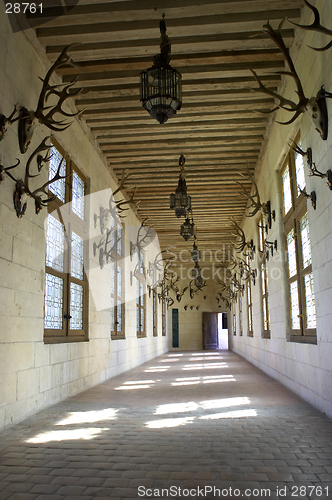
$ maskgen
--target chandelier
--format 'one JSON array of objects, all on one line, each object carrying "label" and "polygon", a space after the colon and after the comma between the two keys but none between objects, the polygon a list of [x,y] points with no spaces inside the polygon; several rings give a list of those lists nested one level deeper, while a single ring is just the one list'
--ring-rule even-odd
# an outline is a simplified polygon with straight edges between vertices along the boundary
[{"label": "chandelier", "polygon": [[160,53],[153,57],[153,66],[140,74],[140,92],[142,105],[149,113],[154,118],[161,124],[165,123],[167,120],[175,115],[177,111],[181,109],[182,101],[182,95],[181,74],[170,66],[170,61],[171,45],[168,37],[166,34],[166,26],[163,13],[163,18],[160,22]]},{"label": "chandelier", "polygon": [[179,218],[182,216],[187,218],[187,211],[191,210],[191,197],[187,194],[187,190],[186,181],[184,175],[184,170],[185,158],[182,154],[179,159],[180,173],[177,187],[174,194],[173,192],[170,196],[170,208],[175,210],[175,215]]}]

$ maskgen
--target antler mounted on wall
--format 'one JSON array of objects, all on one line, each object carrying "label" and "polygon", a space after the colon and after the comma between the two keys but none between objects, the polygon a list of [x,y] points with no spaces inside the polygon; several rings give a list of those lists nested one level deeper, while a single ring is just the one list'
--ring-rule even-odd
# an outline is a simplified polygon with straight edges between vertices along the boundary
[{"label": "antler mounted on wall", "polygon": [[4,167],[4,166],[0,164],[0,183],[4,181],[5,177],[5,175],[7,175],[13,180],[16,182],[16,180],[13,176],[9,171],[10,170],[15,168],[20,164],[20,160],[19,159],[16,159],[17,161],[18,162],[14,165],[8,167]]},{"label": "antler mounted on wall", "polygon": [[14,116],[17,111],[17,104],[16,106],[15,104],[14,109],[11,114],[7,117],[5,115],[1,114],[0,115],[0,142],[4,137],[6,132],[7,126],[13,123],[19,119],[19,116],[15,118],[14,117]]},{"label": "antler mounted on wall", "polygon": [[[53,131],[64,131],[70,126],[72,122],[66,122],[66,118],[71,118],[84,112],[68,113],[63,110],[62,106],[69,97],[74,97],[82,90],[78,88],[75,92],[69,93],[70,88],[75,84],[78,78],[76,78],[68,84],[63,84],[51,85],[50,80],[53,73],[58,69],[64,65],[76,66],[67,53],[77,43],[65,47],[57,59],[48,71],[44,79],[40,79],[43,83],[42,89],[40,93],[36,110],[30,111],[23,107],[20,109],[19,126],[19,143],[21,154],[25,153],[29,146],[37,121],[46,126]],[[58,102],[54,105],[45,105],[51,95],[57,96]],[[65,117],[65,120],[57,120],[53,117],[57,113]]]},{"label": "antler mounted on wall", "polygon": [[301,82],[287,48],[282,38],[281,32],[282,26],[285,20],[280,23],[277,31],[273,29],[269,22],[264,25],[265,31],[276,44],[282,52],[289,67],[289,71],[280,71],[276,74],[291,76],[296,84],[296,93],[298,97],[297,103],[267,88],[262,82],[254,70],[250,69],[259,85],[259,89],[252,89],[252,90],[264,93],[277,99],[279,102],[275,107],[266,113],[272,113],[278,109],[282,109],[289,112],[294,113],[291,119],[285,122],[276,122],[285,125],[293,123],[302,113],[309,111],[312,120],[316,129],[323,140],[327,140],[328,130],[328,118],[325,97],[332,97],[332,94],[325,91],[323,85],[315,97],[306,98]]},{"label": "antler mounted on wall", "polygon": [[253,176],[248,167],[246,173],[240,173],[241,176],[251,182],[254,188],[254,192],[251,196],[246,189],[239,181],[235,181],[242,187],[242,193],[236,193],[241,197],[245,196],[250,202],[248,210],[252,209],[247,216],[249,217],[253,217],[261,210],[264,216],[268,217],[268,224],[270,229],[272,225],[272,220],[275,220],[275,210],[271,211],[270,201],[263,203],[261,202],[259,193],[258,188]]},{"label": "antler mounted on wall", "polygon": [[[300,28],[302,29],[309,30],[325,34],[331,37],[332,37],[332,30],[328,29],[324,27],[320,24],[320,15],[318,9],[312,5],[306,0],[303,0],[305,5],[309,7],[314,14],[314,22],[310,25],[302,25],[295,23],[287,18],[288,22],[289,22],[295,26]],[[323,47],[319,48],[312,47],[310,46],[313,50],[320,51],[324,51],[332,47],[332,39],[328,44]]]},{"label": "antler mounted on wall", "polygon": [[[35,201],[35,211],[37,215],[42,208],[55,199],[56,195],[50,195],[47,189],[49,185],[58,180],[65,178],[72,174],[63,176],[60,174],[63,158],[59,163],[57,170],[53,178],[50,179],[38,188],[31,190],[29,186],[29,180],[34,177],[36,177],[40,174],[32,175],[30,172],[31,165],[34,158],[40,153],[47,150],[47,154],[38,161],[49,161],[50,157],[48,153],[52,145],[47,145],[46,141],[51,138],[46,136],[30,156],[26,164],[24,181],[15,179],[11,176],[16,182],[16,188],[14,194],[14,206],[18,217],[21,218],[24,214],[26,210],[27,204],[23,197],[25,195],[32,197]],[[41,198],[44,194],[47,198]]]},{"label": "antler mounted on wall", "polygon": [[[321,177],[319,178],[327,179],[327,184],[330,190],[332,190],[332,170],[330,169],[325,173],[320,172],[317,168],[315,163],[313,162],[312,155],[312,149],[309,147],[306,152],[303,151],[300,146],[293,141],[291,142],[294,144],[289,144],[289,145],[296,153],[302,155],[300,156],[306,157],[308,166],[310,171],[309,175],[312,176]],[[310,194],[309,197],[311,196]]]},{"label": "antler mounted on wall", "polygon": [[232,235],[240,238],[240,240],[238,243],[234,244],[234,248],[238,254],[239,253],[244,252],[244,251],[246,247],[250,249],[251,251],[251,258],[253,258],[253,254],[255,250],[255,248],[252,240],[249,242],[246,241],[246,237],[244,232],[234,219],[230,219],[233,226],[233,229],[236,233],[237,234],[231,233]]}]

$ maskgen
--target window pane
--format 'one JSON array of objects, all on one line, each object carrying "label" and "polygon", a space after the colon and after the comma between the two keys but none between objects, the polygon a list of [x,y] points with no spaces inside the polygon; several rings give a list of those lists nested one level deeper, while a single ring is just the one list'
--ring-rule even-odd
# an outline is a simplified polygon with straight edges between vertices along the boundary
[{"label": "window pane", "polygon": [[72,232],[71,251],[71,276],[72,276],[78,279],[83,280],[83,239],[79,237],[76,233]]},{"label": "window pane", "polygon": [[261,274],[262,290],[262,294],[265,295],[266,293],[266,274],[264,262],[261,266]]},{"label": "window pane", "polygon": [[295,241],[294,230],[292,230],[288,233],[287,238],[287,242],[288,264],[288,269],[289,277],[291,277],[297,274],[296,253],[296,248]]},{"label": "window pane", "polygon": [[112,260],[111,262],[110,265],[111,274],[110,278],[111,288],[111,294],[114,295],[115,293],[115,264]]},{"label": "window pane", "polygon": [[117,245],[117,253],[120,255],[122,255],[122,230],[120,226],[119,225],[117,232],[117,240],[118,238]]},{"label": "window pane", "polygon": [[306,310],[306,328],[316,328],[316,312],[314,295],[313,278],[313,274],[311,273],[304,277],[305,290]]},{"label": "window pane", "polygon": [[265,296],[263,299],[263,326],[264,330],[268,330],[269,328],[268,322],[267,305],[267,301]]},{"label": "window pane", "polygon": [[122,270],[120,266],[117,266],[117,293],[118,297],[121,297],[122,289],[121,290],[122,280]]},{"label": "window pane", "polygon": [[44,329],[62,329],[63,307],[63,280],[53,275],[46,273],[45,292],[45,320]]},{"label": "window pane", "polygon": [[64,226],[56,219],[52,216],[48,214],[47,221],[46,251],[46,265],[58,271],[63,272],[64,268]]},{"label": "window pane", "polygon": [[115,298],[111,297],[110,302],[110,330],[113,331],[115,330],[115,312],[114,303],[114,299]]},{"label": "window pane", "polygon": [[303,268],[304,268],[311,264],[311,254],[310,241],[309,230],[308,213],[307,213],[301,218],[300,223],[301,240],[302,252],[302,262]]},{"label": "window pane", "polygon": [[299,306],[298,287],[297,282],[294,282],[290,284],[290,290],[291,312],[291,328],[294,329],[300,329],[300,319],[299,317],[300,313]]},{"label": "window pane", "polygon": [[[49,162],[49,180],[51,180],[55,175],[59,167],[60,162],[62,161],[60,171],[61,176],[66,176],[66,161],[55,147],[53,146],[50,151],[51,155]],[[60,179],[49,185],[49,190],[54,194],[64,203],[65,201],[65,179]]]},{"label": "window pane", "polygon": [[122,318],[121,311],[122,305],[121,300],[118,300],[117,311],[117,319],[118,323],[117,327],[118,331],[121,331],[122,329]]},{"label": "window pane", "polygon": [[[294,156],[295,158],[296,181],[297,185],[297,196],[301,195],[301,190],[304,190],[306,185],[305,182],[305,175],[304,170],[305,172],[304,165],[303,156],[295,152]],[[301,143],[299,146],[301,147]]]},{"label": "window pane", "polygon": [[288,165],[282,175],[283,194],[284,208],[284,215],[286,215],[292,207],[292,206],[291,185],[289,168]]},{"label": "window pane", "polygon": [[73,172],[72,183],[72,209],[75,214],[83,220],[84,220],[84,183],[82,179],[78,176],[76,172]]},{"label": "window pane", "polygon": [[70,313],[71,317],[70,322],[70,330],[81,330],[83,327],[83,287],[74,283],[70,283]]}]

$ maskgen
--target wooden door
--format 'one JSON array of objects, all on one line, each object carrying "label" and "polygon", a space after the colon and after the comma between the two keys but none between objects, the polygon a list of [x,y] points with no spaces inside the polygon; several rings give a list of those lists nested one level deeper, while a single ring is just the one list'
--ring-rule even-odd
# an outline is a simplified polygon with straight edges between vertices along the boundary
[{"label": "wooden door", "polygon": [[203,312],[203,349],[207,350],[211,350],[218,349],[218,313]]}]

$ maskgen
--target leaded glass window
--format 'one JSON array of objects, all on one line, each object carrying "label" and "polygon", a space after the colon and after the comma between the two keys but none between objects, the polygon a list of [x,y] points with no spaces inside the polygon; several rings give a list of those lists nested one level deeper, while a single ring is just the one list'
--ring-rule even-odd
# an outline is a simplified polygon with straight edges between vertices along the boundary
[{"label": "leaded glass window", "polygon": [[56,276],[46,273],[45,294],[45,307],[44,324],[44,328],[51,329],[51,330],[58,329],[62,329],[62,321],[63,299],[63,280]]},{"label": "leaded glass window", "polygon": [[72,210],[80,219],[84,220],[84,182],[74,170],[72,181]]},{"label": "leaded glass window", "polygon": [[286,215],[292,207],[292,203],[291,184],[289,166],[287,166],[284,170],[283,174],[282,175],[283,195],[284,209],[284,214]]},{"label": "leaded glass window", "polygon": [[[307,198],[300,192],[306,187],[304,171],[303,157],[290,150],[281,174],[281,181],[283,192],[283,196],[293,201],[289,211],[284,214],[284,226],[286,238],[288,281],[290,320],[290,341],[296,342],[317,343],[316,330],[316,314],[314,290],[309,224],[309,217],[307,209]],[[296,137],[295,142],[300,144],[300,140]],[[288,175],[289,181],[284,181]]]},{"label": "leaded glass window", "polygon": [[46,265],[58,271],[62,272],[64,269],[64,253],[65,233],[63,224],[54,217],[48,213],[47,220],[46,250]]},{"label": "leaded glass window", "polygon": [[146,289],[145,291],[144,268],[144,256],[142,251],[139,247],[136,250],[136,269],[137,273],[136,282],[136,321],[137,319],[136,328],[137,336],[142,337],[146,336],[145,325],[145,297]]},{"label": "leaded glass window", "polygon": [[61,164],[60,174],[67,177],[49,185],[49,190],[57,196],[48,204],[48,211],[46,233],[46,256],[44,341],[49,342],[62,342],[86,340],[85,325],[85,304],[84,241],[85,229],[84,210],[85,178],[78,171],[69,157],[55,143],[51,149],[51,157],[49,161],[49,178],[53,177]]},{"label": "leaded glass window", "polygon": [[260,256],[261,260],[260,269],[261,295],[262,295],[262,310],[263,326],[262,337],[266,338],[270,338],[270,328],[269,305],[269,298],[267,261],[266,247],[264,243],[267,238],[266,226],[264,223],[263,217],[261,217],[258,224],[259,228]]},{"label": "leaded glass window", "polygon": [[[305,178],[304,163],[302,155],[295,152],[294,151],[295,169],[296,174],[297,192],[297,196],[300,196],[301,192],[302,191],[306,188]],[[301,147],[301,144],[298,145]]]},{"label": "leaded glass window", "polygon": [[124,327],[124,264],[123,251],[124,245],[123,230],[120,223],[118,223],[111,215],[110,226],[111,227],[110,240],[112,249],[112,257],[110,263],[110,292],[111,298],[110,309],[111,313],[110,320],[110,331],[112,339],[124,338],[125,334]]}]

